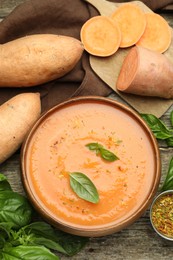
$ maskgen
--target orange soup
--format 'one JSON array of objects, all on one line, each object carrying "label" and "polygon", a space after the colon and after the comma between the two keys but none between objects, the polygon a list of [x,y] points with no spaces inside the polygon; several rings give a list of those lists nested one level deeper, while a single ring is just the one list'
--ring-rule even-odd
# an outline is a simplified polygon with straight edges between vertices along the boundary
[{"label": "orange soup", "polygon": [[[28,159],[26,166],[26,170],[28,173],[28,180],[34,191],[34,195],[44,207],[47,212],[53,213],[55,219],[60,219],[72,225],[89,227],[94,226],[106,225],[113,221],[115,223],[126,219],[139,209],[143,204],[150,192],[154,177],[155,157],[153,149],[145,129],[141,125],[135,118],[121,109],[105,102],[93,101],[91,100],[66,104],[51,111],[39,124],[35,132],[31,135],[26,155]],[[85,174],[94,184],[97,189],[100,199],[98,203],[92,203],[80,198],[71,188],[69,175],[73,172],[79,172]],[[85,146],[90,143],[99,143],[105,148],[114,153],[119,159],[112,162],[103,159],[93,151],[90,150]]]}]

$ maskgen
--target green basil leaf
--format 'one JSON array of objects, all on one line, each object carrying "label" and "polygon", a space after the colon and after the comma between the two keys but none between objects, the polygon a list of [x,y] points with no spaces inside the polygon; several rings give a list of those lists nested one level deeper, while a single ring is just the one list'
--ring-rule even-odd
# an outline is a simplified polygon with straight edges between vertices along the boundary
[{"label": "green basil leaf", "polygon": [[95,186],[92,182],[85,174],[78,172],[74,172],[70,174],[70,185],[74,192],[81,198],[87,201],[94,203],[98,203],[99,201],[99,195],[97,190]]},{"label": "green basil leaf", "polygon": [[27,199],[23,196],[17,193],[10,190],[5,190],[7,191],[0,191],[0,222],[9,222],[13,224],[13,228],[15,228],[17,229],[30,223],[31,219],[32,211],[32,209]]},{"label": "green basil leaf", "polygon": [[145,121],[148,125],[157,139],[163,140],[167,139],[171,137],[173,137],[173,131],[169,130],[162,121],[155,116],[151,114],[141,114],[141,116]]},{"label": "green basil leaf", "polygon": [[39,245],[44,246],[49,249],[54,250],[55,250],[64,254],[67,254],[67,252],[63,249],[61,245],[60,245],[56,242],[50,239],[42,237],[34,236],[36,237],[32,236],[32,241],[27,244],[30,245]]},{"label": "green basil leaf", "polygon": [[101,148],[100,151],[101,157],[106,160],[112,162],[119,159],[116,155],[108,150],[107,150],[103,148]]},{"label": "green basil leaf", "polygon": [[[6,242],[6,233],[2,231],[0,233],[0,251],[3,247],[4,249],[4,246]],[[1,258],[0,257],[0,259],[1,259]]]},{"label": "green basil leaf", "polygon": [[171,189],[173,189],[173,156],[170,162],[168,172],[162,187],[161,190],[161,191],[165,191]]},{"label": "green basil leaf", "polygon": [[99,148],[103,146],[101,146],[97,143],[90,143],[86,145],[87,148],[88,146],[89,150],[98,150],[101,149]]},{"label": "green basil leaf", "polygon": [[53,249],[69,256],[75,255],[77,253],[85,246],[88,241],[88,238],[77,236],[72,235],[51,227],[52,226],[44,222],[34,222],[20,229],[26,234],[29,235],[34,234],[32,242],[34,244],[41,244],[45,246],[50,249]]},{"label": "green basil leaf", "polygon": [[172,128],[173,126],[173,111],[171,111],[170,116],[170,120]]},{"label": "green basil leaf", "polygon": [[55,229],[51,227],[52,226],[48,224],[48,223],[40,221],[36,222],[33,222],[28,225],[25,226],[20,229],[26,233],[24,234],[26,234],[30,235],[28,234],[32,233],[39,236],[54,240],[56,241],[57,237],[55,231]]},{"label": "green basil leaf", "polygon": [[8,190],[12,190],[10,185],[8,181],[7,180],[6,176],[2,174],[0,174],[0,191]]},{"label": "green basil leaf", "polygon": [[6,239],[10,239],[11,235],[11,231],[13,226],[13,223],[5,222],[1,222],[0,225],[0,234],[2,235],[3,233],[3,237]]},{"label": "green basil leaf", "polygon": [[18,246],[16,247],[5,247],[2,251],[3,260],[39,260],[37,259],[46,260],[57,260],[60,258],[54,254],[49,250],[46,248],[42,246]]},{"label": "green basil leaf", "polygon": [[87,147],[91,150],[95,150],[97,155],[99,155],[105,160],[112,162],[119,159],[115,154],[108,150],[104,148],[101,144],[97,143],[90,143],[85,146]]},{"label": "green basil leaf", "polygon": [[67,253],[58,242],[57,239],[56,234],[53,228],[48,224],[44,222],[35,222],[20,229],[19,233],[22,234],[30,236],[32,236],[32,240],[31,238],[28,242],[27,240],[28,245],[42,245],[50,249],[52,249],[58,251],[62,253],[67,254]]},{"label": "green basil leaf", "polygon": [[69,256],[72,256],[78,253],[86,244],[89,240],[89,238],[85,237],[76,236],[74,235],[68,234],[59,230],[56,230],[56,235],[59,241],[59,243],[64,249]]},{"label": "green basil leaf", "polygon": [[169,147],[173,147],[173,137],[166,139],[166,142]]}]

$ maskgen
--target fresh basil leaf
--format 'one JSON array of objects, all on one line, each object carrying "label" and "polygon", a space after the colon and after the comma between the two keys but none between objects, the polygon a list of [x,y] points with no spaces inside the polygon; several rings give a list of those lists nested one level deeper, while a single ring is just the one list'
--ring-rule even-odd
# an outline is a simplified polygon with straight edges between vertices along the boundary
[{"label": "fresh basil leaf", "polygon": [[54,254],[49,250],[46,248],[42,246],[18,246],[16,247],[5,247],[2,251],[3,260],[39,260],[37,259],[46,260],[57,260],[60,258]]},{"label": "fresh basil leaf", "polygon": [[0,182],[5,181],[3,180],[7,181],[7,179],[5,175],[0,173]]},{"label": "fresh basil leaf", "polygon": [[116,155],[109,151],[103,148],[101,148],[100,151],[101,157],[106,160],[112,162],[119,159]]},{"label": "fresh basil leaf", "polygon": [[56,230],[56,236],[58,237],[59,243],[62,246],[69,256],[72,256],[78,253],[86,244],[89,240],[89,238],[85,237],[76,236],[74,235],[68,234],[59,230]]},{"label": "fresh basil leaf", "polygon": [[56,250],[62,253],[67,254],[67,253],[57,241],[57,238],[54,229],[48,224],[44,222],[33,222],[35,223],[31,223],[31,224],[24,227],[19,230],[20,236],[23,235],[31,236],[31,239],[28,241],[27,242],[28,245],[42,245],[50,249]]},{"label": "fresh basil leaf", "polygon": [[8,181],[7,180],[6,176],[2,174],[0,174],[0,191],[8,190],[12,190],[10,185]]},{"label": "fresh basil leaf", "polygon": [[98,150],[101,149],[99,148],[103,146],[101,146],[97,143],[90,143],[86,145],[87,148],[88,146],[89,150]]},{"label": "fresh basil leaf", "polygon": [[173,109],[170,114],[170,119],[171,125],[173,128]]},{"label": "fresh basil leaf", "polygon": [[20,229],[22,230],[27,234],[34,234],[32,243],[45,245],[47,248],[57,250],[57,251],[67,255],[70,256],[74,255],[80,251],[86,244],[88,242],[88,238],[77,236],[72,235],[51,227],[52,226],[44,222],[34,222]]},{"label": "fresh basil leaf", "polygon": [[[6,233],[2,231],[0,234],[0,251],[3,247],[4,249],[4,246],[6,242]],[[1,258],[0,257],[0,259],[1,259]]]},{"label": "fresh basil leaf", "polygon": [[17,229],[30,223],[31,219],[32,211],[32,209],[30,205],[25,197],[17,193],[10,190],[5,190],[7,191],[0,191],[0,222],[9,222],[13,224],[13,228],[17,228]]},{"label": "fresh basil leaf", "polygon": [[166,142],[169,147],[173,147],[173,137],[166,139]]},{"label": "fresh basil leaf", "polygon": [[63,249],[61,245],[60,245],[56,242],[50,239],[44,238],[45,237],[32,236],[32,241],[30,241],[29,240],[28,245],[39,245],[44,246],[49,249],[55,250],[64,254],[67,254],[67,252]]},{"label": "fresh basil leaf", "polygon": [[0,225],[0,235],[4,235],[2,236],[6,239],[10,239],[11,235],[11,231],[13,226],[13,223],[5,222],[1,222]]},{"label": "fresh basil leaf", "polygon": [[27,234],[33,233],[33,234],[47,238],[51,239],[56,241],[56,236],[55,229],[51,227],[52,226],[48,224],[48,223],[40,221],[36,222],[33,222],[28,225],[25,226],[20,229],[22,230]]},{"label": "fresh basil leaf", "polygon": [[157,139],[163,140],[173,137],[173,131],[169,130],[162,121],[155,116],[151,114],[141,114],[141,116],[145,121],[148,125]]},{"label": "fresh basil leaf", "polygon": [[119,159],[115,154],[108,150],[104,148],[101,144],[97,143],[90,143],[85,146],[87,147],[91,150],[95,150],[97,155],[99,155],[105,160],[112,162]]},{"label": "fresh basil leaf", "polygon": [[[32,211],[32,209],[26,198],[19,194],[12,191],[10,186],[6,185],[7,189],[0,190],[0,259],[9,260],[17,260],[21,259],[25,260],[36,259],[47,259],[45,260],[54,259],[60,259],[49,250],[50,249],[55,250],[64,254],[71,256],[79,252],[88,241],[88,238],[71,235],[58,230],[52,227],[45,222],[36,222],[30,223]],[[0,174],[0,184],[5,184],[3,187],[8,183],[6,177],[2,174]]]},{"label": "fresh basil leaf", "polygon": [[92,182],[85,174],[78,172],[74,172],[70,174],[70,185],[74,192],[81,198],[87,201],[94,203],[98,203],[99,201],[99,195],[97,190],[95,186]]},{"label": "fresh basil leaf", "polygon": [[[169,138],[166,140],[166,142],[169,147],[173,147],[173,137]],[[171,125],[173,128],[173,110],[170,114],[170,119]]]},{"label": "fresh basil leaf", "polygon": [[168,172],[162,187],[161,186],[161,191],[165,191],[171,189],[173,189],[173,156],[170,162]]}]

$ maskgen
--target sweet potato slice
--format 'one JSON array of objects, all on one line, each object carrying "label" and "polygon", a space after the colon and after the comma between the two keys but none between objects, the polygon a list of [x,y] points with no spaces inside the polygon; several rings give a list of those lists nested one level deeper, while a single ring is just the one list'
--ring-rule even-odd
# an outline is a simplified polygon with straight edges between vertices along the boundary
[{"label": "sweet potato slice", "polygon": [[118,50],[120,43],[121,39],[121,35],[120,30],[117,24],[115,23],[109,18],[105,16],[95,16],[86,21],[82,27],[81,30],[80,34],[81,40],[84,46],[84,49],[89,53],[96,56],[104,57],[109,56],[113,54]]},{"label": "sweet potato slice", "polygon": [[118,78],[116,86],[118,90],[124,92],[138,95],[147,96],[155,96],[164,98],[168,99],[173,97],[173,65],[166,56],[160,53],[138,46],[134,46],[129,52],[125,58]]},{"label": "sweet potato slice", "polygon": [[121,33],[122,37],[120,45],[120,47],[129,47],[135,44],[140,38],[144,32],[146,25],[146,18],[144,13],[142,9],[136,5],[131,3],[125,3],[116,9],[111,16],[111,17],[114,21],[118,23]]},{"label": "sweet potato slice", "polygon": [[147,22],[146,27],[146,28],[143,34],[139,40],[136,44],[136,45],[144,47],[152,50],[157,51],[161,53],[165,52],[169,47],[171,43],[171,30],[167,22],[163,17],[158,14],[154,13],[147,13],[145,14]]}]

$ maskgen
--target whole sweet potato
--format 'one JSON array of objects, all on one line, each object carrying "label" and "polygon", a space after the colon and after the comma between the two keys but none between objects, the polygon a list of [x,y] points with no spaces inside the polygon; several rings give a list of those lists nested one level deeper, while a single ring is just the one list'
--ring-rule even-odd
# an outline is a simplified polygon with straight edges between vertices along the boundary
[{"label": "whole sweet potato", "polygon": [[81,57],[83,51],[83,47],[82,43],[78,40],[72,37],[59,35],[49,34],[36,34],[16,39],[4,44],[0,45],[0,87],[26,87],[38,85],[61,77],[63,76],[73,69]]},{"label": "whole sweet potato", "polygon": [[21,145],[27,134],[30,129],[39,117],[41,112],[41,108],[40,95],[37,93],[22,93],[24,94],[19,94],[9,100],[0,106],[0,138],[1,142],[0,157],[0,163],[4,162],[8,158],[14,153],[16,152]]}]

